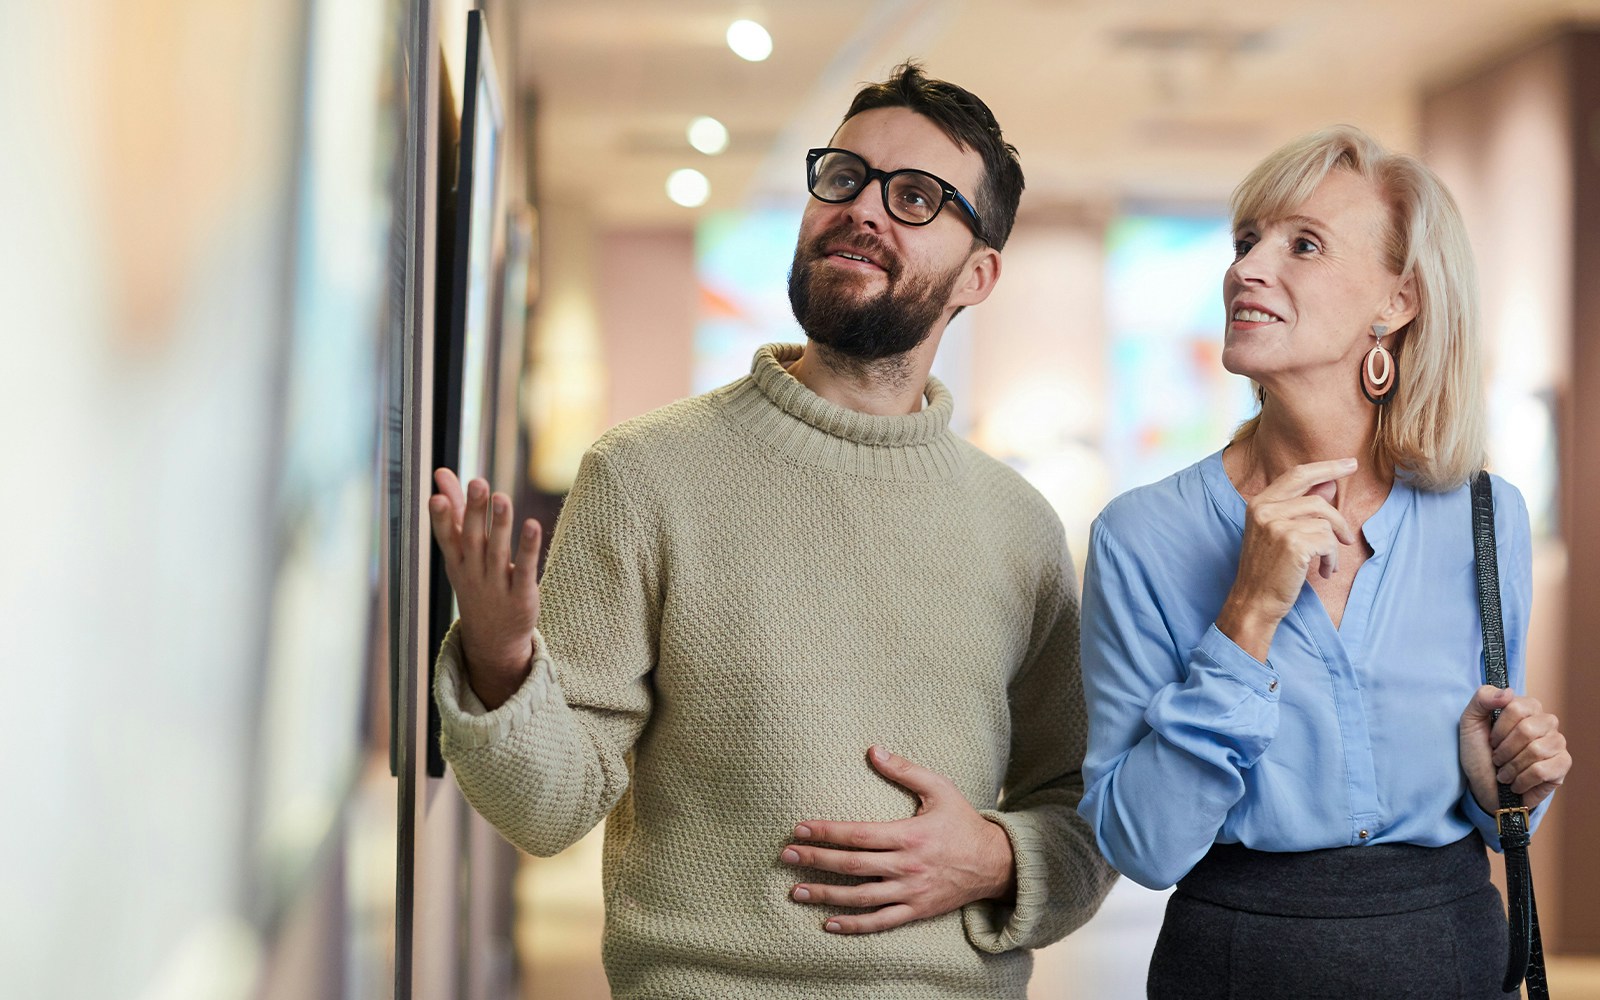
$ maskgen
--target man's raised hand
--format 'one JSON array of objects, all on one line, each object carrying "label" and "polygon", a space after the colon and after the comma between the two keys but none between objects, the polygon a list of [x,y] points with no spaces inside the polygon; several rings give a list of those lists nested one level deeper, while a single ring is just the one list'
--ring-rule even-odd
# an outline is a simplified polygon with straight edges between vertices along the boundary
[{"label": "man's raised hand", "polygon": [[437,469],[434,476],[439,491],[427,502],[432,529],[461,612],[460,635],[470,684],[480,700],[491,710],[504,703],[521,685],[531,669],[533,631],[539,619],[537,568],[542,530],[532,517],[522,522],[515,554],[512,550],[514,517],[508,496],[491,492],[487,480],[472,479],[464,494],[459,479],[448,469]]}]

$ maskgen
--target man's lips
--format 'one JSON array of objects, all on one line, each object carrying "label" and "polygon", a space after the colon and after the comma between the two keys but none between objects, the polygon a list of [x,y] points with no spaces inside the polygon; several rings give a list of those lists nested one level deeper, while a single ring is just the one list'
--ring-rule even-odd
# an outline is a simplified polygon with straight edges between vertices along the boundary
[{"label": "man's lips", "polygon": [[896,254],[871,234],[859,231],[847,226],[836,226],[827,231],[817,234],[811,245],[810,259],[815,262],[827,261],[836,266],[865,273],[876,272],[885,273],[891,278],[896,277],[900,269]]},{"label": "man's lips", "polygon": [[843,261],[851,265],[883,271],[888,270],[873,258],[855,249],[835,247],[827,251],[826,256],[832,259]]}]

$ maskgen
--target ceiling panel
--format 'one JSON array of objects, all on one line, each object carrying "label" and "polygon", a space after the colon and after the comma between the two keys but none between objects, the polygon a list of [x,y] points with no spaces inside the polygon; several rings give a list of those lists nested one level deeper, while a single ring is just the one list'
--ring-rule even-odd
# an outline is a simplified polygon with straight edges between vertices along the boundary
[{"label": "ceiling panel", "polygon": [[[1419,94],[1485,58],[1533,40],[1563,21],[1600,19],[1600,0],[1378,0],[1199,3],[1176,0],[898,0],[751,4],[689,0],[529,0],[517,6],[519,88],[538,97],[538,170],[541,195],[582,203],[604,224],[679,224],[696,214],[665,199],[664,180],[673,168],[693,165],[711,178],[714,193],[704,212],[778,194],[794,197],[803,149],[826,140],[855,89],[909,55],[923,59],[931,73],[966,85],[988,101],[1022,155],[1029,183],[1024,208],[1136,198],[1220,198],[1266,151],[1295,134],[1341,120],[1365,126],[1394,146],[1414,147]],[[722,41],[728,22],[752,15],[774,35],[774,54],[764,63],[744,63]],[[683,130],[699,114],[712,114],[731,128],[731,147],[720,157],[706,157],[688,147]]]}]

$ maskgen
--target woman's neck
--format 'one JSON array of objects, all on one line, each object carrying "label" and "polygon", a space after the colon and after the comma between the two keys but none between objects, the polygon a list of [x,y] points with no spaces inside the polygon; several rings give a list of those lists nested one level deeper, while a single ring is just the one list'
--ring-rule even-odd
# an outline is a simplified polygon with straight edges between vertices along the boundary
[{"label": "woman's neck", "polygon": [[1378,408],[1366,404],[1354,410],[1348,406],[1326,407],[1286,404],[1270,394],[1265,400],[1254,433],[1229,448],[1225,456],[1226,469],[1243,496],[1250,497],[1295,466],[1315,461],[1354,458],[1359,462],[1357,471],[1345,481],[1339,495],[1386,495],[1394,477],[1392,467],[1377,467],[1373,448],[1378,426]]}]

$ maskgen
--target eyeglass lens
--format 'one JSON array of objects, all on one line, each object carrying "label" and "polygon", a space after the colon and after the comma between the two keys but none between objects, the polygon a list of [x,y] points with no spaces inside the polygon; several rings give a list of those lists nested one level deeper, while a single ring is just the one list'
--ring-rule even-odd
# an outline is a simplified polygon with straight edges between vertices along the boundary
[{"label": "eyeglass lens", "polygon": [[[930,175],[920,171],[909,169],[880,175],[884,185],[885,204],[891,216],[906,224],[917,225],[927,224],[937,215],[945,200],[943,186]],[[822,201],[837,203],[852,200],[871,179],[868,166],[859,156],[841,151],[831,151],[822,155],[815,163],[812,173],[811,193]]]}]

